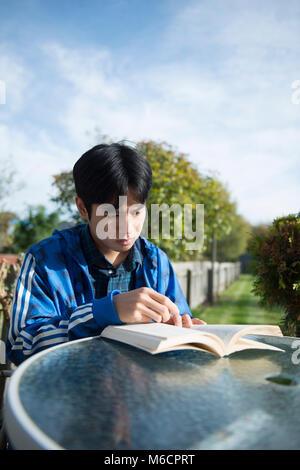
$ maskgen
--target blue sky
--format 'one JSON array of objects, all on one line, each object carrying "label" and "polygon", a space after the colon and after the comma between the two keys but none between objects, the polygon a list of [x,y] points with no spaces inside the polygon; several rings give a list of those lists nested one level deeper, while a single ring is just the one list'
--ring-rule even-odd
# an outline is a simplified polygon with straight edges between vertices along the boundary
[{"label": "blue sky", "polygon": [[165,141],[187,154],[203,173],[215,172],[228,188],[242,215],[252,223],[270,222],[274,217],[300,211],[300,103],[294,99],[298,90],[291,87],[300,77],[300,2],[278,0],[254,1],[238,0],[189,0],[182,2],[175,0],[59,0],[1,0],[0,5],[0,82],[5,83],[6,92],[5,103],[0,104],[0,158],[4,163],[8,157],[17,171],[16,182],[23,185],[5,198],[5,208],[23,216],[26,211],[26,204],[42,203],[51,210],[56,207],[48,202],[54,191],[51,185],[53,175],[71,168],[83,152],[98,142],[96,129],[116,140],[125,139],[134,142],[144,139]]}]

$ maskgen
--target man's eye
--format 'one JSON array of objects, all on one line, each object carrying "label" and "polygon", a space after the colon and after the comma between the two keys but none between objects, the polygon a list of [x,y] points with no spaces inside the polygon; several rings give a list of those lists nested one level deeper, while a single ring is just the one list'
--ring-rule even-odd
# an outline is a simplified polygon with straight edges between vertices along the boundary
[{"label": "man's eye", "polygon": [[114,213],[116,212],[105,211],[104,216],[108,218],[112,218],[117,217],[115,216],[119,214]]},{"label": "man's eye", "polygon": [[130,214],[132,216],[137,216],[141,214],[141,211],[139,210],[137,211],[131,211]]},{"label": "man's eye", "polygon": [[139,206],[135,208],[134,207],[131,211],[131,214],[134,216],[138,216],[142,214],[144,210],[144,206]]}]

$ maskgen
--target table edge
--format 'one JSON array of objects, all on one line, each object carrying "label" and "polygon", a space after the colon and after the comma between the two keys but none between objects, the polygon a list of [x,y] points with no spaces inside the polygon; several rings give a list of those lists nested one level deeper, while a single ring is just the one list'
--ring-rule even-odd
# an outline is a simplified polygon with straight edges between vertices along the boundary
[{"label": "table edge", "polygon": [[66,450],[44,432],[39,427],[31,418],[23,406],[19,394],[19,386],[22,375],[34,362],[43,356],[57,349],[71,346],[78,343],[95,339],[95,336],[68,341],[46,349],[39,352],[30,357],[20,364],[9,379],[4,401],[4,416],[5,428],[12,446],[18,450]]}]

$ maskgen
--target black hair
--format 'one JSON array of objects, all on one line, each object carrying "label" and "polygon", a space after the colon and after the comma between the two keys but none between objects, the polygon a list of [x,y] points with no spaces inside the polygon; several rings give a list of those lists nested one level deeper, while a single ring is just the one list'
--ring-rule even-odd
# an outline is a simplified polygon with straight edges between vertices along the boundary
[{"label": "black hair", "polygon": [[143,204],[145,203],[152,185],[152,172],[150,164],[142,154],[136,149],[130,146],[119,143],[114,143],[110,144],[103,144],[97,145],[86,152],[78,159],[73,168],[73,175],[77,196],[83,200],[89,219],[91,216],[91,207],[93,203],[101,204],[106,203],[110,203],[118,207],[118,200],[119,196],[127,195],[129,187],[132,190],[137,201]]}]

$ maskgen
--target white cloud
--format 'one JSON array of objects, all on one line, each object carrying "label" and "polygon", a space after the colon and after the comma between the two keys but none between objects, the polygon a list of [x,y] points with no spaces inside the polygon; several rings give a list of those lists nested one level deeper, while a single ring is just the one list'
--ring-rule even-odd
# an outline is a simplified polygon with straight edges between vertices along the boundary
[{"label": "white cloud", "polygon": [[[21,200],[34,202],[36,195],[47,204],[51,175],[72,166],[81,153],[94,144],[92,131],[96,128],[115,139],[127,138],[132,141],[147,139],[167,141],[181,151],[189,154],[191,159],[199,165],[199,170],[216,170],[221,180],[227,184],[238,204],[239,211],[252,222],[269,220],[283,213],[295,212],[300,204],[296,172],[299,167],[300,140],[299,135],[300,106],[291,104],[292,81],[300,78],[300,69],[295,67],[295,58],[299,53],[300,20],[292,15],[292,8],[280,16],[279,3],[257,4],[244,10],[239,7],[240,3],[232,0],[227,3],[217,1],[190,3],[171,19],[169,27],[162,34],[161,47],[156,61],[141,68],[131,66],[137,58],[125,56],[121,59],[107,48],[82,48],[72,49],[58,43],[45,44],[40,49],[59,86],[62,100],[54,105],[56,129],[39,129],[39,122],[31,122],[31,136],[35,134],[34,143],[20,123],[10,126],[2,126],[1,148],[14,155],[28,186],[20,198],[15,197],[15,205],[21,204]],[[32,70],[28,71],[21,61],[12,60],[16,73],[14,114],[24,106],[24,87],[33,86],[36,79]],[[55,135],[57,128],[62,136],[58,143]]]},{"label": "white cloud", "polygon": [[0,105],[0,119],[6,120],[11,118],[16,113],[22,110],[26,101],[26,95],[29,91],[32,80],[32,75],[23,63],[22,59],[11,52],[8,47],[3,44],[0,48],[0,79],[5,85],[5,104]]},{"label": "white cloud", "polygon": [[28,138],[22,130],[6,126],[0,125],[0,131],[1,153],[3,157],[3,161],[10,160],[11,166],[16,172],[13,187],[21,187],[15,191],[15,190],[4,198],[3,202],[7,210],[14,212],[22,217],[27,213],[26,208],[27,204],[34,205],[42,204],[54,211],[55,205],[49,202],[50,197],[54,194],[54,190],[51,186],[53,179],[51,177],[61,171],[70,169],[70,164],[74,158],[67,149],[59,148],[52,142],[44,131],[37,130],[35,142],[33,142]]}]

